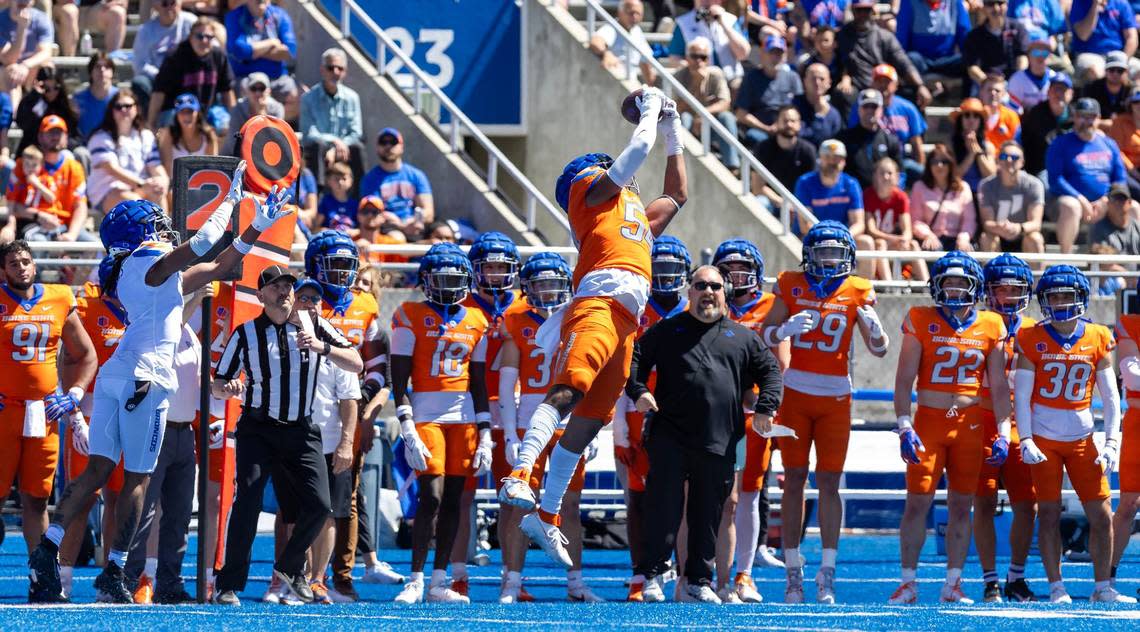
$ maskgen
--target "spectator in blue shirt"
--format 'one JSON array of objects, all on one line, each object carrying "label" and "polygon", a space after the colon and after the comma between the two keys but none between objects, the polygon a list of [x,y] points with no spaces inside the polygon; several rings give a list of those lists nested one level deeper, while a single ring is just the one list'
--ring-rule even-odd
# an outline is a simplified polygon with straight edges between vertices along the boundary
[{"label": "spectator in blue shirt", "polygon": [[226,48],[234,75],[239,81],[252,72],[263,72],[270,78],[272,96],[285,105],[287,119],[292,120],[297,118],[299,90],[297,83],[288,72],[287,64],[296,58],[297,44],[291,19],[285,10],[272,4],[267,0],[245,0],[244,4],[226,14],[225,21],[227,36]]},{"label": "spectator in blue shirt", "polygon": [[831,104],[828,93],[831,87],[831,75],[829,69],[823,63],[815,62],[806,67],[803,74],[803,85],[804,93],[794,98],[793,104],[801,115],[802,125],[799,137],[817,147],[825,140],[835,137],[844,127],[843,120],[838,109]]},{"label": "spectator in blue shirt", "polygon": [[1058,136],[1049,146],[1046,155],[1050,194],[1056,198],[1057,210],[1056,234],[1062,253],[1071,253],[1082,221],[1086,223],[1096,222],[1104,216],[1109,188],[1114,184],[1126,184],[1126,169],[1117,143],[1097,130],[1096,126],[1100,111],[1099,102],[1090,98],[1082,98],[1075,103],[1073,131]]},{"label": "spectator in blue shirt", "polygon": [[[794,196],[809,208],[819,221],[831,220],[840,222],[848,226],[860,250],[874,248],[874,242],[865,231],[865,226],[862,188],[855,178],[844,171],[847,155],[846,147],[842,142],[830,138],[822,143],[819,150],[817,169],[800,177],[795,184]],[[872,260],[860,260],[858,273],[869,278],[872,273]],[[806,233],[812,224],[803,217],[798,217],[796,236]]]},{"label": "spectator in blue shirt", "polygon": [[[41,10],[33,7],[33,0],[7,0],[6,6],[0,4],[0,65],[4,66],[0,74],[0,90],[8,92],[13,103],[18,103],[22,92],[22,86],[26,84],[29,76],[34,76],[39,67],[49,63],[52,57],[52,47],[54,39],[54,29],[51,19]],[[25,31],[23,48],[13,45],[21,28]]]},{"label": "spectator in blue shirt", "polygon": [[343,82],[347,69],[347,54],[341,48],[331,48],[322,53],[320,75],[322,80],[319,86],[315,86],[301,98],[300,129],[304,133],[305,152],[310,168],[320,175],[325,166],[335,162],[347,162],[352,166],[354,179],[358,180],[363,171],[363,136],[361,104],[358,94]]},{"label": "spectator in blue shirt", "polygon": [[371,195],[379,196],[384,202],[386,210],[398,218],[400,228],[411,240],[419,238],[424,226],[431,223],[435,218],[431,185],[425,174],[420,169],[402,162],[405,148],[402,136],[398,130],[390,127],[382,129],[377,140],[377,153],[380,163],[364,176],[359,191],[361,198]]},{"label": "spectator in blue shirt", "polygon": [[1126,0],[1073,0],[1069,15],[1069,21],[1072,26],[1073,36],[1071,42],[1072,53],[1079,57],[1075,62],[1078,67],[1082,66],[1079,56],[1087,53],[1103,56],[1112,51],[1118,50],[1123,51],[1130,57],[1136,52],[1138,43],[1135,15],[1131,6]]},{"label": "spectator in blue shirt", "polygon": [[791,104],[794,97],[803,93],[802,83],[799,76],[783,61],[787,43],[782,36],[770,35],[765,38],[764,46],[761,56],[761,65],[748,71],[736,97],[734,108],[738,124],[748,144],[754,148],[774,133],[777,114],[782,107]]},{"label": "spectator in blue shirt", "polygon": [[[906,156],[903,160],[903,169],[907,182],[913,182],[922,176],[924,168],[925,153],[923,149],[924,135],[927,130],[927,124],[923,115],[913,103],[898,95],[898,75],[894,67],[887,64],[880,64],[872,71],[872,87],[882,93],[884,101],[881,123],[882,127],[892,133],[906,149]],[[852,108],[847,121],[847,127],[852,128],[859,125],[859,108]]]},{"label": "spectator in blue shirt", "polygon": [[971,25],[968,11],[963,0],[944,0],[940,3],[927,0],[900,0],[896,31],[896,37],[920,74],[935,73],[957,76],[962,74],[962,47]]},{"label": "spectator in blue shirt", "polygon": [[91,56],[87,66],[89,77],[89,83],[88,87],[75,94],[72,99],[79,118],[78,125],[80,136],[86,140],[101,124],[107,106],[118,91],[113,82],[114,64],[104,51],[97,51]]},{"label": "spectator in blue shirt", "polygon": [[[1042,29],[1050,36],[1060,36],[1066,31],[1066,20],[1064,12],[1058,0],[1010,0],[1007,9],[1007,15],[1011,21],[1021,26],[1021,33],[1027,35],[1035,30]],[[1028,45],[1028,40],[1023,43]]]},{"label": "spectator in blue shirt", "polygon": [[315,226],[348,232],[357,228],[357,212],[359,205],[359,200],[350,194],[354,183],[352,170],[346,162],[335,162],[329,165],[325,173],[325,191],[318,204]]}]

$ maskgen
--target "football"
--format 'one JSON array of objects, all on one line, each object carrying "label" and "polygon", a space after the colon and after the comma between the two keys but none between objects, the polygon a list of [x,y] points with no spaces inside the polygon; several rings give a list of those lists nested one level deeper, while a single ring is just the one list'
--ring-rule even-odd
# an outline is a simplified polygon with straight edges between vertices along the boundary
[{"label": "football", "polygon": [[[643,88],[637,88],[623,99],[621,106],[621,113],[624,119],[633,124],[638,124],[640,120],[640,111],[636,102],[637,98],[641,96],[643,92]],[[663,117],[664,113],[659,116],[659,119]]]}]

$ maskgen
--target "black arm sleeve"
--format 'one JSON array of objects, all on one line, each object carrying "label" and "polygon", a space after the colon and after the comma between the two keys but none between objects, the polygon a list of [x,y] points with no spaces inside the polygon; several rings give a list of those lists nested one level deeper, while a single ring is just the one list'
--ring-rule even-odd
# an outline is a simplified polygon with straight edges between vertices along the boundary
[{"label": "black arm sleeve", "polygon": [[648,392],[647,381],[656,363],[656,332],[659,328],[655,325],[645,332],[635,344],[631,362],[630,373],[625,389],[626,394],[634,403],[644,394]]},{"label": "black arm sleeve", "polygon": [[775,356],[760,340],[758,336],[754,336],[751,355],[752,361],[751,372],[759,388],[759,394],[753,410],[758,414],[770,416],[775,414],[781,401],[783,387],[781,370]]}]

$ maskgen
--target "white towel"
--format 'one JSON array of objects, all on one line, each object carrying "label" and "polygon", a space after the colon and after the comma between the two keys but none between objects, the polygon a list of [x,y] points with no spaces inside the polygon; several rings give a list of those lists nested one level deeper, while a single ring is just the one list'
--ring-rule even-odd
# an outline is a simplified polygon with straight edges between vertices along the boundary
[{"label": "white towel", "polygon": [[778,424],[773,424],[768,432],[760,434],[765,438],[786,437],[790,437],[794,439],[799,439],[793,428]]},{"label": "white towel", "polygon": [[25,411],[23,433],[23,437],[34,438],[44,438],[46,435],[46,421],[45,402],[42,400],[29,400],[25,402]]},{"label": "white towel", "polygon": [[559,350],[563,317],[567,307],[564,305],[552,313],[540,326],[536,333],[535,340],[538,347],[544,350],[548,357],[552,357],[556,356]]}]

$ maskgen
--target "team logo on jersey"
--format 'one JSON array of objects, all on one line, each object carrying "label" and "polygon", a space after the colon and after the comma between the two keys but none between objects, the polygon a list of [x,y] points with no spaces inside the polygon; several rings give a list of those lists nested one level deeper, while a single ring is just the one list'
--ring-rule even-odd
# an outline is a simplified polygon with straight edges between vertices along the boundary
[{"label": "team logo on jersey", "polygon": [[7,312],[7,305],[1,304],[0,305],[0,316],[5,315]]},{"label": "team logo on jersey", "polygon": [[648,321],[649,321],[648,315],[644,314],[641,315],[639,324],[642,328],[648,325]]},{"label": "team logo on jersey", "polygon": [[928,325],[928,330],[930,334],[938,333],[940,328],[938,324],[934,323],[932,323]]},{"label": "team logo on jersey", "polygon": [[432,328],[436,326],[436,322],[434,318],[430,316],[426,316],[424,319],[424,326],[428,328]]},{"label": "team logo on jersey", "polygon": [[1035,346],[1037,352],[1045,352],[1047,348],[1046,344],[1042,342],[1038,342]]},{"label": "team logo on jersey", "polygon": [[532,327],[525,327],[521,330],[524,337],[529,339],[534,335],[535,331]]},{"label": "team logo on jersey", "polygon": [[793,297],[797,297],[801,296],[803,292],[802,288],[798,287],[794,287],[791,289],[791,293]]},{"label": "team logo on jersey", "polygon": [[224,318],[228,315],[228,310],[224,307],[218,306],[215,311],[216,317],[220,318]]},{"label": "team logo on jersey", "polygon": [[105,316],[99,316],[97,319],[97,325],[102,328],[107,328],[110,324],[109,319]]}]

